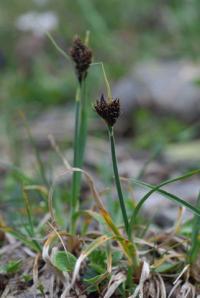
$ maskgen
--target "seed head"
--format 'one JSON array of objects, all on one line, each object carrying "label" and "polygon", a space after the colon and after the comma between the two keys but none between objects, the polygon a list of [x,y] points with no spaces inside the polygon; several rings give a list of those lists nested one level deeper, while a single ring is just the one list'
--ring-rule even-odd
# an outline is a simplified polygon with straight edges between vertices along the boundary
[{"label": "seed head", "polygon": [[92,61],[92,51],[83,43],[79,37],[75,37],[73,43],[73,45],[69,52],[71,57],[75,64],[76,70],[76,72],[80,85],[83,79],[84,80],[85,79],[87,75],[87,71]]},{"label": "seed head", "polygon": [[104,98],[104,96],[102,93],[100,100],[97,100],[95,105],[94,107],[98,115],[106,122],[108,126],[113,127],[117,120],[120,114],[120,103],[119,99],[112,99],[112,101],[111,102],[107,102]]}]

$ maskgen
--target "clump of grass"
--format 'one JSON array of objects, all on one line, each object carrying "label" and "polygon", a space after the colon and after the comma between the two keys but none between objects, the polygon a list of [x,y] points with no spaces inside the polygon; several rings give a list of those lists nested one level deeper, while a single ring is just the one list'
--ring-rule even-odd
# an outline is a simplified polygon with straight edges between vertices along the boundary
[{"label": "clump of grass", "polygon": [[[42,192],[47,196],[48,183],[45,183],[44,169],[40,165],[42,183],[47,186],[33,185],[24,185],[22,194],[28,221],[25,234],[10,229],[6,226],[0,226],[5,232],[9,232],[32,250],[38,254],[35,259],[34,268],[35,277],[40,275],[38,265],[41,249],[43,260],[53,269],[52,276],[56,275],[59,281],[56,286],[62,285],[60,297],[70,296],[75,297],[83,295],[102,294],[108,298],[115,294],[121,297],[134,297],[138,295],[152,297],[152,288],[155,293],[161,293],[161,297],[166,298],[166,291],[164,283],[164,274],[168,273],[171,279],[174,278],[174,274],[180,273],[175,282],[183,288],[186,283],[189,289],[193,289],[193,285],[188,282],[188,274],[192,274],[189,269],[194,270],[194,266],[199,257],[200,194],[195,207],[181,198],[164,190],[164,186],[187,178],[200,173],[199,169],[187,173],[183,175],[163,182],[157,185],[153,185],[134,179],[130,179],[135,183],[150,189],[135,207],[130,218],[127,213],[124,194],[121,186],[115,149],[114,127],[120,115],[120,100],[112,98],[111,91],[102,62],[92,64],[92,53],[88,46],[88,35],[84,43],[76,36],[69,54],[74,61],[78,86],[76,96],[74,144],[74,154],[73,167],[68,163],[60,152],[58,147],[54,146],[66,167],[66,174],[72,174],[72,187],[70,205],[70,227],[61,231],[54,220],[48,226],[51,230],[42,246],[37,239],[38,235],[28,194],[28,190],[36,190]],[[83,162],[87,136],[88,108],[88,99],[86,93],[87,76],[90,66],[99,64],[102,68],[107,90],[107,99],[103,94],[94,106],[99,116],[105,121],[108,131],[115,182],[126,235],[120,229],[106,209],[96,188],[93,179],[83,168]],[[133,237],[132,232],[141,209],[146,201],[155,191],[181,206],[181,211],[178,216],[177,223],[170,233],[162,233],[153,236],[143,232],[143,237]],[[81,175],[85,176],[94,200],[96,209],[82,210],[79,206],[79,200],[81,181]],[[194,215],[189,236],[185,239],[179,236],[183,206],[189,209]],[[52,219],[54,219],[52,200],[55,184],[53,184],[49,192],[50,212]],[[103,226],[102,229],[95,230],[87,229],[93,220],[97,221],[98,227]],[[76,227],[76,219],[79,218],[83,227],[78,234]],[[52,40],[57,48],[68,60],[69,56],[58,47],[54,40]],[[145,256],[140,258],[140,252]],[[187,271],[187,278],[183,276]],[[39,166],[42,160],[38,159]],[[185,242],[189,248],[184,247]]]}]

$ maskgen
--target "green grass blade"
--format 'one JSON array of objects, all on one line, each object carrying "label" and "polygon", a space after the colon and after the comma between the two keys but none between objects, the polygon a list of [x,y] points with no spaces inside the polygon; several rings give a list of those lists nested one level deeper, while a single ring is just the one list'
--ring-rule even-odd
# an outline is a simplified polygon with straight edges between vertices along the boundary
[{"label": "green grass blade", "polygon": [[160,188],[164,186],[173,183],[177,181],[183,180],[192,176],[200,173],[200,169],[186,173],[185,175],[184,175],[165,181],[160,184],[156,186],[146,183],[139,181],[135,179],[130,179],[135,183],[152,189],[139,201],[139,202],[134,210],[130,220],[130,226],[132,226],[135,222],[135,220],[141,208],[145,202],[154,192],[158,192],[164,195],[168,198],[172,200],[180,205],[184,206],[191,211],[199,216],[200,216],[200,210],[199,210],[184,200]]},{"label": "green grass blade", "polygon": [[82,0],[78,0],[77,2],[81,11],[83,16],[84,16],[85,20],[89,25],[89,26],[95,33],[98,37],[102,39],[103,37],[105,38],[108,34],[108,29],[105,20],[100,13],[100,12],[95,6],[94,2],[92,1],[87,0],[83,1]]},{"label": "green grass blade", "polygon": [[34,228],[32,216],[32,212],[31,210],[28,196],[27,191],[26,192],[23,188],[23,195],[24,203],[27,215],[28,221],[28,228],[29,228],[28,230],[30,231],[30,235],[31,237],[35,237]]},{"label": "green grass blade", "polygon": [[36,252],[41,252],[42,250],[41,246],[40,245],[36,240],[32,239],[33,240],[29,239],[28,239],[27,235],[22,234],[21,232],[13,229],[11,229],[11,230],[7,232],[9,233],[15,237],[15,238],[19,240],[23,243],[28,247]]},{"label": "green grass blade", "polygon": [[[200,251],[200,241],[199,237],[200,225],[200,217],[196,215],[195,215],[193,219],[192,232],[191,243],[191,247],[189,251],[188,263],[193,264],[195,263],[197,258]],[[200,191],[197,200],[196,206],[200,211]]]},{"label": "green grass blade", "polygon": [[8,163],[0,161],[0,165],[1,167],[6,169],[6,171],[8,171],[10,175],[12,175],[16,181],[20,182],[22,184],[33,184],[34,182],[33,178],[30,177],[25,174],[24,173],[20,168],[15,165]]},{"label": "green grass blade", "polygon": [[[162,189],[157,189],[156,191],[160,193],[167,198],[173,201],[174,201],[180,205],[185,207],[197,215],[200,216],[200,211],[199,211],[194,207],[190,204],[177,196]],[[143,198],[138,204],[135,209],[136,211],[136,217],[143,204],[147,199],[146,197],[144,198],[143,196]],[[137,184],[150,188],[153,190],[155,190],[156,187],[153,185],[141,182],[137,182]]]},{"label": "green grass blade", "polygon": [[[34,229],[34,226],[33,222],[32,213],[28,196],[27,192],[24,188],[23,191],[23,197],[26,211],[28,220],[28,226],[25,227],[26,230],[31,238],[35,238],[36,237]],[[33,246],[37,251],[41,251],[41,247],[39,243],[36,240],[32,239],[34,240],[29,240],[29,244],[31,241]]]},{"label": "green grass blade", "polygon": [[123,195],[120,181],[119,176],[118,170],[117,161],[115,150],[115,144],[113,128],[108,126],[109,136],[110,140],[111,152],[113,168],[115,180],[115,183],[118,195],[120,206],[123,218],[125,228],[127,235],[130,241],[131,237],[130,234],[129,223],[128,219]]},{"label": "green grass blade", "polygon": [[106,73],[103,62],[94,62],[90,65],[92,66],[96,66],[94,65],[100,66],[103,74],[104,80],[106,86],[107,92],[107,96],[110,101],[112,98],[112,94],[110,86]]},{"label": "green grass blade", "polygon": [[[73,166],[76,167],[82,168],[86,144],[88,124],[88,103],[86,91],[86,80],[81,83],[80,89],[77,95],[76,102],[75,128],[74,145],[74,159]],[[73,233],[75,228],[75,226],[74,228],[75,222],[74,213],[77,212],[78,208],[79,197],[81,182],[81,173],[79,172],[74,172],[73,176],[72,189],[72,193],[71,204],[72,208],[71,213],[71,232]]]},{"label": "green grass blade", "polygon": [[[86,81],[82,81],[81,92],[81,99],[77,105],[76,117],[77,119],[75,127],[75,137],[74,156],[74,167],[77,167],[82,168],[83,164],[84,157],[86,144],[87,137],[88,123],[88,104],[86,92]],[[73,186],[75,187],[73,195],[74,197],[74,203],[75,213],[78,209],[78,201],[81,185],[81,173],[79,172],[74,172],[75,185]]]},{"label": "green grass blade", "polygon": [[56,49],[66,60],[70,60],[70,57],[66,54],[68,53],[63,52],[65,51],[61,49],[52,36],[49,32],[46,32],[47,37],[48,37]]}]

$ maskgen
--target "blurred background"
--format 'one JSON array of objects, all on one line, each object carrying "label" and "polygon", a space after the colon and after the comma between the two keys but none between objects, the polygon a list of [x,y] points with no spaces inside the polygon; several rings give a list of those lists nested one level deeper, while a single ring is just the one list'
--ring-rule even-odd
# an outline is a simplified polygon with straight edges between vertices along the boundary
[{"label": "blurred background", "polygon": [[[127,0],[125,3],[119,0],[98,0],[56,1],[47,0],[17,1],[0,1],[0,79],[1,91],[0,95],[1,115],[1,145],[2,158],[20,164],[23,141],[26,137],[21,112],[25,114],[39,149],[44,150],[48,147],[47,134],[51,133],[60,140],[70,143],[73,129],[73,108],[76,84],[76,80],[72,63],[66,60],[60,55],[46,35],[47,30],[51,34],[58,44],[64,51],[68,52],[74,36],[78,34],[83,40],[88,29],[90,32],[90,46],[93,50],[94,61],[103,61],[113,92],[113,96],[120,97],[122,105],[122,114],[121,121],[117,128],[117,132],[123,137],[129,137],[135,148],[148,150],[167,143],[193,140],[199,138],[200,92],[200,28],[199,24],[200,16],[200,2],[196,0],[161,0],[149,1],[145,0],[137,1]],[[96,66],[91,68],[88,81],[91,103],[105,90],[101,68]],[[188,150],[196,151],[196,141]],[[95,127],[96,120],[92,127],[96,135]],[[91,113],[91,119],[95,116]]]},{"label": "blurred background", "polygon": [[[76,86],[76,79],[72,63],[63,58],[46,35],[47,30],[63,50],[68,52],[77,33],[83,40],[88,29],[90,32],[90,46],[93,50],[94,62],[103,61],[113,92],[113,96],[121,98],[122,114],[116,130],[121,173],[125,175],[141,177],[144,175],[144,167],[162,154],[162,160],[152,164],[147,174],[151,182],[157,182],[168,177],[171,170],[176,173],[178,163],[181,168],[199,167],[200,137],[200,0],[138,0],[79,0],[73,1],[29,0],[0,1],[0,109],[1,113],[0,126],[1,173],[3,176],[11,164],[25,170],[26,174],[34,175],[37,167],[36,152],[40,152],[47,171],[56,174],[61,169],[53,162],[58,159],[49,142],[48,134],[53,134],[61,149],[66,150],[66,156],[72,161],[73,128],[74,120],[74,102]],[[105,127],[93,112],[92,103],[106,90],[101,69],[97,66],[92,66],[88,78],[88,93],[91,100],[91,108],[89,129],[90,133],[86,159],[86,165],[92,169],[96,167],[107,184],[112,175],[109,163],[101,163],[102,158],[107,158],[107,137]],[[17,197],[20,193],[11,177],[6,175],[3,180],[4,198]],[[199,183],[197,180],[188,189],[193,189],[195,198]],[[28,130],[31,130],[32,138],[30,138]],[[187,191],[182,189],[183,194]]]}]

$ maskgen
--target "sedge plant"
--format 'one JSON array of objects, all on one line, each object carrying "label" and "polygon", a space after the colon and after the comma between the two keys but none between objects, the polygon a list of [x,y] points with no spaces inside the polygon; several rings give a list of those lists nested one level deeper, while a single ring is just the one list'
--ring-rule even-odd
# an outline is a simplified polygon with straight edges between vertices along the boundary
[{"label": "sedge plant", "polygon": [[[87,36],[84,44],[79,37],[75,37],[72,48],[70,50],[70,55],[75,64],[76,73],[78,84],[77,92],[76,96],[75,119],[74,150],[73,166],[76,167],[82,168],[85,148],[86,143],[88,120],[88,105],[86,89],[86,79],[89,67],[92,61],[92,51],[87,47],[88,40],[88,36]],[[81,180],[81,172],[74,172],[73,175],[72,185],[71,198],[70,204],[71,210],[70,222],[71,226],[71,233],[74,233],[76,229],[75,224],[75,214],[78,210],[79,203],[79,199]]]},{"label": "sedge plant", "polygon": [[[100,99],[96,101],[94,108],[100,117],[105,121],[108,131],[112,160],[113,169],[116,187],[125,230],[128,240],[121,234],[109,215],[99,202],[97,202],[100,214],[113,234],[113,236],[102,235],[93,241],[79,257],[76,263],[73,276],[74,281],[82,260],[98,247],[107,241],[114,240],[118,242],[124,253],[128,258],[128,266],[127,285],[132,289],[133,273],[136,277],[139,272],[142,264],[138,256],[134,238],[132,240],[132,228],[135,223],[138,214],[141,208],[146,201],[154,192],[158,192],[164,196],[180,205],[184,206],[198,216],[200,215],[199,206],[194,207],[180,198],[162,189],[162,187],[168,184],[191,176],[199,173],[199,170],[193,171],[182,176],[165,181],[158,185],[152,185],[136,180],[132,181],[151,190],[140,200],[133,212],[132,216],[128,219],[123,192],[121,186],[115,149],[114,126],[120,115],[120,99],[112,99],[112,96],[103,65],[103,63],[92,63],[92,52],[88,47],[86,42],[83,43],[77,36],[74,40],[73,45],[70,51],[70,55],[75,64],[76,73],[78,85],[76,97],[75,131],[74,140],[74,158],[73,167],[77,168],[82,168],[87,132],[87,117],[88,107],[86,91],[86,81],[88,70],[91,65],[101,65],[102,67],[107,89],[107,98],[102,95]],[[76,231],[76,216],[79,210],[79,201],[81,178],[81,172],[74,170],[73,175],[71,199],[71,214],[70,218],[71,232],[74,235]],[[199,252],[199,240],[198,236],[199,224],[199,217],[195,217],[194,224],[194,230],[190,254],[189,263],[194,263]],[[94,215],[93,211],[87,211],[87,214]],[[94,189],[92,194],[95,194]]]},{"label": "sedge plant", "polygon": [[[71,58],[75,65],[75,69],[77,80],[77,87],[75,103],[75,121],[73,155],[73,167],[82,168],[86,143],[88,122],[88,108],[87,91],[86,80],[89,68],[92,63],[92,50],[88,47],[89,39],[89,31],[86,32],[86,37],[84,42],[77,36],[74,38],[72,46],[68,54],[60,48],[51,35],[47,32],[47,36],[58,51],[64,58],[68,60]],[[70,200],[70,231],[73,235],[76,230],[76,215],[79,210],[79,200],[81,181],[81,172],[73,172],[72,186]]]},{"label": "sedge plant", "polygon": [[135,270],[139,267],[140,262],[137,254],[137,250],[131,236],[131,231],[129,227],[129,222],[126,209],[125,204],[124,198],[121,185],[118,169],[118,165],[116,156],[115,147],[114,130],[113,128],[117,120],[120,115],[120,103],[119,99],[112,99],[110,96],[106,101],[103,94],[100,99],[96,101],[96,103],[94,107],[97,113],[105,122],[107,126],[109,136],[111,152],[113,169],[116,187],[123,219],[125,230],[129,241],[131,241],[134,249],[134,255],[133,266]]}]

